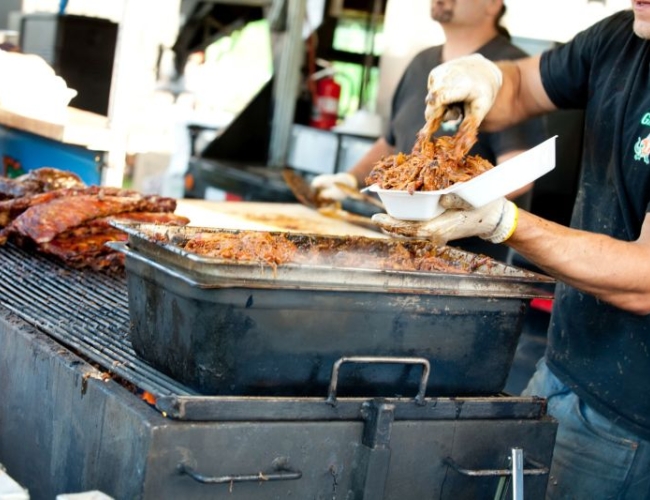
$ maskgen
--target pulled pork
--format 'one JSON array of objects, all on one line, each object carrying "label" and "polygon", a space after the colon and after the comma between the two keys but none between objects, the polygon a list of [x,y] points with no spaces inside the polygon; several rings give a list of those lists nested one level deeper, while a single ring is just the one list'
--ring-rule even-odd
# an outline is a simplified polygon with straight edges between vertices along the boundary
[{"label": "pulled pork", "polygon": [[470,117],[464,120],[455,136],[446,136],[434,137],[433,133],[437,130],[442,120],[442,117],[429,121],[418,134],[417,140],[411,153],[407,155],[402,152],[382,158],[374,167],[365,181],[367,185],[377,184],[382,189],[404,190],[410,193],[417,191],[433,191],[445,189],[458,182],[464,182],[490,169],[494,166],[488,161],[476,155],[471,156],[467,154],[476,141],[478,132],[478,123]]},{"label": "pulled pork", "polygon": [[[240,263],[267,265],[276,270],[279,265],[289,264],[325,266],[335,269],[347,268],[352,269],[364,269],[464,273],[470,273],[482,266],[489,265],[489,259],[481,256],[461,257],[453,253],[450,247],[438,246],[434,242],[423,240],[388,240],[355,236],[344,237],[250,231],[243,230],[234,232],[200,232],[176,244],[187,251],[202,256]],[[165,238],[158,241],[166,242]]]}]

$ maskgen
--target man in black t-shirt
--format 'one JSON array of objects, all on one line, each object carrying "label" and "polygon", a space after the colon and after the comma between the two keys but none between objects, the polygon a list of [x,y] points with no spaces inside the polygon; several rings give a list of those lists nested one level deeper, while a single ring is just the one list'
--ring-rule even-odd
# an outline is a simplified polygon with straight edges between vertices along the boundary
[{"label": "man in black t-shirt", "polygon": [[[365,186],[365,180],[374,165],[383,157],[399,152],[411,153],[418,133],[425,126],[424,113],[428,76],[431,69],[445,61],[476,52],[492,60],[525,58],[526,53],[511,43],[508,32],[499,24],[506,10],[502,0],[431,0],[431,17],[439,22],[445,34],[445,41],[443,45],[427,48],[416,55],[406,68],[393,95],[390,121],[384,136],[379,138],[367,153],[347,172],[331,175],[316,176],[311,185],[320,190],[320,195],[325,198],[342,199],[346,194],[335,187],[334,182],[340,182],[353,187]],[[477,142],[468,154],[481,156],[493,164],[500,163],[540,143],[547,138],[543,119],[537,118],[498,132],[479,134]],[[507,256],[507,249],[488,245],[477,237],[453,243],[469,251],[488,254],[503,261]],[[530,203],[530,185],[510,195],[526,208]],[[455,135],[459,122],[448,121],[437,131],[436,135]]]},{"label": "man in black t-shirt", "polygon": [[584,143],[574,145],[582,148],[581,174],[570,228],[543,220],[502,199],[475,209],[463,208],[452,195],[442,201],[450,209],[434,220],[417,224],[394,220],[384,214],[373,217],[385,230],[396,234],[453,240],[474,234],[494,243],[504,243],[559,280],[549,330],[547,351],[524,394],[547,397],[549,413],[560,422],[548,486],[548,497],[563,499],[650,499],[650,2],[632,2],[633,9],[618,12],[577,35],[572,41],[539,56],[495,64],[475,54],[434,68],[429,75],[427,116],[438,113],[451,103],[464,102],[466,114],[475,116],[486,130],[497,130],[527,118],[560,108],[585,110]]}]

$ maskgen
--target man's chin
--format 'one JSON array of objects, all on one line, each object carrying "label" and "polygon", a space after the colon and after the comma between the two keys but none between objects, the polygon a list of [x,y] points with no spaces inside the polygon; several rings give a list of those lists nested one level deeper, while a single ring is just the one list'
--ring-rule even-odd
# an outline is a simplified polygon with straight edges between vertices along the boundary
[{"label": "man's chin", "polygon": [[452,19],[452,14],[447,12],[443,12],[441,13],[432,13],[431,18],[435,21],[442,24],[449,23]]},{"label": "man's chin", "polygon": [[636,19],[633,26],[634,33],[641,38],[646,39],[650,39],[650,22],[640,20]]},{"label": "man's chin", "polygon": [[451,10],[440,3],[432,2],[430,13],[432,19],[437,22],[441,23],[445,23],[450,22],[453,16],[453,10]]}]

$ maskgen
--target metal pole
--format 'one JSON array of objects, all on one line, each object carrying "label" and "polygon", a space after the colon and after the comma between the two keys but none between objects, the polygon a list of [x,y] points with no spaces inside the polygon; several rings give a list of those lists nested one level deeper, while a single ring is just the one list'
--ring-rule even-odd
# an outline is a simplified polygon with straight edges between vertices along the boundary
[{"label": "metal pole", "polygon": [[513,500],[524,500],[523,477],[523,450],[520,448],[511,448],[511,468],[512,480]]},{"label": "metal pole", "polygon": [[373,9],[370,15],[367,29],[365,49],[366,53],[364,59],[361,85],[359,99],[359,109],[367,109],[368,87],[373,66],[374,56],[375,40],[376,32],[378,25],[382,7],[382,0],[374,0]]},{"label": "metal pole", "polygon": [[284,38],[281,53],[275,73],[276,77],[274,92],[273,112],[271,134],[269,150],[269,167],[285,167],[290,139],[291,127],[293,123],[300,80],[300,67],[304,52],[303,45],[302,32],[306,11],[306,0],[288,0],[287,32]]}]

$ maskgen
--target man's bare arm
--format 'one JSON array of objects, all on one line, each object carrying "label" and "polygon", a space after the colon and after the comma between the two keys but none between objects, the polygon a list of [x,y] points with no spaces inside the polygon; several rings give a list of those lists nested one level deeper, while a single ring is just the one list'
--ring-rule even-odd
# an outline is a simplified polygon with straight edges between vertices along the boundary
[{"label": "man's bare arm", "polygon": [[482,124],[482,128],[488,131],[500,130],[531,117],[540,115],[557,109],[547,95],[542,83],[539,67],[540,55],[513,61],[503,61],[496,63],[503,74],[503,82],[492,107],[486,116]]},{"label": "man's bare arm", "polygon": [[524,211],[520,211],[517,229],[506,243],[536,265],[559,280],[622,309],[641,315],[650,314],[650,215],[646,215],[639,238],[632,242],[621,241],[607,236],[569,228],[543,219]]}]

